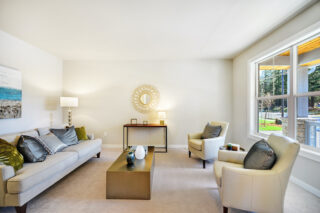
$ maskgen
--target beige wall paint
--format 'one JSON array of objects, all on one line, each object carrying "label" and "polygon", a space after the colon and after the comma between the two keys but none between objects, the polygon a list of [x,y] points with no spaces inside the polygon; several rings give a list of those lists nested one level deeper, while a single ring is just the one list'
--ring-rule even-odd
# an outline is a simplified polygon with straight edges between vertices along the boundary
[{"label": "beige wall paint", "polygon": [[[86,126],[89,132],[94,132],[97,137],[103,138],[103,144],[122,144],[122,125],[129,122],[131,118],[137,118],[140,123],[144,120],[151,122],[159,122],[156,113],[142,114],[134,110],[131,101],[131,95],[135,88],[143,84],[151,84],[159,90],[161,98],[159,108],[167,112],[168,135],[169,145],[187,145],[187,133],[202,131],[207,121],[222,120],[231,122],[232,116],[232,60],[193,60],[191,61],[145,61],[137,62],[121,61],[117,62],[99,61],[64,61],[64,95],[79,96],[79,107],[73,111],[74,124]],[[137,143],[146,142],[141,135],[146,136],[147,140],[161,143],[161,137],[155,136],[162,132],[142,133],[136,132],[136,137],[132,137],[131,142],[135,138]]]},{"label": "beige wall paint", "polygon": [[0,119],[0,135],[10,133],[28,130],[39,127],[43,127],[62,123],[62,115],[61,110],[58,104],[59,97],[62,93],[62,79],[63,65],[62,60],[20,40],[0,30],[0,64],[6,66],[14,68],[18,70],[22,73],[22,118],[16,119]]},{"label": "beige wall paint", "polygon": [[[248,138],[248,104],[248,66],[248,61],[265,50],[273,46],[291,36],[319,21],[320,21],[320,3],[318,3],[302,13],[254,45],[233,59],[233,101],[234,105],[233,110],[233,141],[241,144],[248,149],[255,141]],[[318,181],[314,181],[320,179],[319,163],[303,157],[299,156],[293,170],[293,176],[299,178],[306,183],[316,188],[320,191],[320,187]],[[309,175],[302,175],[302,173],[307,174]],[[307,167],[303,165],[308,164]]]}]

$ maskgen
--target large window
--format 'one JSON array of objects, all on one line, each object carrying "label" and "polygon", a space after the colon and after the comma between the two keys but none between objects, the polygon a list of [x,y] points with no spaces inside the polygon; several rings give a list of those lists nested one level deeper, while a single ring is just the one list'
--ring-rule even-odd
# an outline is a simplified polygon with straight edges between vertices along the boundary
[{"label": "large window", "polygon": [[286,135],[297,139],[300,143],[320,149],[320,37],[319,35],[303,41],[262,60],[255,62],[256,76],[256,98],[255,102],[256,114],[256,131],[258,134],[267,135],[271,133],[276,133]]}]

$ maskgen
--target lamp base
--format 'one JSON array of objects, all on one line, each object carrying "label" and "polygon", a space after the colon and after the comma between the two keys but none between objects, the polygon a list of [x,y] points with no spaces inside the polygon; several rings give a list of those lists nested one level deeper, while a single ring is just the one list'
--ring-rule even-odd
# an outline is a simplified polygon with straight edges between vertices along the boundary
[{"label": "lamp base", "polygon": [[165,124],[164,120],[160,120],[160,125],[165,125]]}]

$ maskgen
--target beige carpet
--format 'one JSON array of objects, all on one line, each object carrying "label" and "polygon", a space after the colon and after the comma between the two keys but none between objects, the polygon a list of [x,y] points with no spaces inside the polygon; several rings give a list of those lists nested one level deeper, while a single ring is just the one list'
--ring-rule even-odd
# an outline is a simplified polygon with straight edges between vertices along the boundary
[{"label": "beige carpet", "polygon": [[[28,204],[28,213],[62,213],[66,212],[75,213],[84,212],[88,213],[105,212],[115,213],[120,212],[128,212],[132,213],[149,212],[169,213],[178,212],[195,212],[199,213],[204,212],[222,212],[218,191],[213,172],[213,163],[209,162],[206,169],[202,169],[202,163],[199,159],[193,158],[189,159],[185,149],[170,149],[168,154],[156,154],[156,160],[153,184],[152,199],[147,201],[141,200],[106,200],[106,170],[117,157],[121,153],[121,149],[104,149],[100,159],[94,158],[83,165],[37,197]],[[295,185],[290,183],[288,187],[287,194],[285,201],[285,212],[289,213],[320,212],[320,199]],[[9,213],[15,212],[13,208],[0,208],[0,212]],[[233,209],[228,212],[239,213],[243,211]]]}]

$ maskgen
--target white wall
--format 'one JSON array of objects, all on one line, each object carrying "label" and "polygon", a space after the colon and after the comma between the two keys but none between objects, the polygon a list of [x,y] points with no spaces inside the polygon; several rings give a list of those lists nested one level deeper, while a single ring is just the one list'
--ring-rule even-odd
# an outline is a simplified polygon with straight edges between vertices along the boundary
[{"label": "white wall", "polygon": [[[150,84],[154,86],[159,90],[161,98],[159,107],[167,111],[168,135],[168,141],[169,145],[187,145],[187,133],[202,131],[207,121],[215,120],[223,120],[231,122],[232,116],[232,60],[207,60],[199,61],[195,60],[193,61],[142,61],[138,62],[122,61],[117,62],[97,61],[64,61],[64,91],[65,95],[73,95],[79,97],[79,105],[81,106],[73,111],[73,116],[74,124],[79,125],[85,125],[89,132],[94,132],[98,137],[102,137],[105,144],[122,144],[122,125],[130,122],[130,118],[137,118],[140,123],[144,120],[149,120],[149,122],[159,122],[155,113],[150,113],[145,115],[135,111],[131,103],[131,95],[135,88],[143,84]],[[105,131],[108,136],[103,136]]]},{"label": "white wall", "polygon": [[[302,13],[275,31],[246,50],[236,57],[234,58],[233,65],[233,101],[234,105],[233,110],[233,141],[236,142],[241,143],[244,147],[249,148],[255,141],[248,139],[248,132],[249,123],[248,118],[248,71],[248,60],[260,53],[302,30],[315,23],[320,21],[320,3],[318,3]],[[309,185],[316,188],[320,191],[319,178],[320,180],[320,164],[306,158],[299,156],[293,170],[293,176],[297,177]],[[309,175],[301,175],[304,173]]]},{"label": "white wall", "polygon": [[63,65],[62,60],[16,38],[0,30],[0,64],[6,66],[14,68],[22,72],[22,117],[18,119],[0,119],[0,135],[10,133],[28,130],[38,127],[43,127],[62,123],[62,115],[60,107],[58,107],[58,99],[62,92],[62,79]]}]

